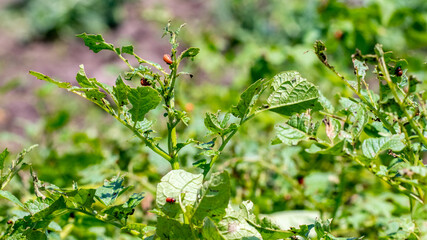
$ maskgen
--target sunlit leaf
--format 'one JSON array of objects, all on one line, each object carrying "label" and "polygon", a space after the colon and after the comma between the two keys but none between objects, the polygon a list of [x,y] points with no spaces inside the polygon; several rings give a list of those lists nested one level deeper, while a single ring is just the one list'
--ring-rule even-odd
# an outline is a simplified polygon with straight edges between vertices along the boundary
[{"label": "sunlit leaf", "polygon": [[151,87],[139,87],[135,89],[133,88],[129,90],[128,95],[129,102],[132,104],[132,109],[128,110],[132,115],[132,120],[136,122],[136,121],[140,121],[144,120],[145,114],[151,110],[157,107],[161,100],[159,93]]},{"label": "sunlit leaf", "polygon": [[29,73],[34,76],[40,80],[41,80],[52,83],[58,86],[58,87],[67,89],[71,87],[72,85],[70,83],[66,82],[60,82],[53,79],[48,76],[38,72],[32,71],[29,72]]},{"label": "sunlit leaf", "polygon": [[251,85],[241,94],[240,99],[237,105],[232,107],[231,112],[235,117],[242,118],[248,114],[252,109],[254,105],[260,94],[265,88],[264,83],[265,85],[266,81],[267,80],[261,79]]},{"label": "sunlit leaf", "polygon": [[113,45],[105,42],[105,41],[102,36],[103,35],[98,34],[98,35],[82,33],[83,34],[75,35],[78,37],[83,39],[86,46],[88,46],[90,50],[91,50],[96,53],[100,52],[102,50],[108,50],[115,51],[115,49]]},{"label": "sunlit leaf", "polygon": [[[163,212],[169,216],[174,217],[176,213],[180,210],[179,204],[186,206],[188,205],[193,206],[198,199],[199,192],[203,185],[203,174],[194,174],[187,172],[183,170],[172,170],[162,178],[160,182],[157,187],[156,201],[157,207],[159,207]],[[166,198],[173,198],[177,201],[174,203],[166,202]]]},{"label": "sunlit leaf", "polygon": [[403,143],[404,137],[403,133],[398,135],[394,135],[386,137],[376,138],[370,138],[365,140],[362,145],[362,150],[364,155],[369,158],[375,158],[382,152],[389,149],[396,152],[402,151],[406,146],[404,142]]},{"label": "sunlit leaf", "polygon": [[273,79],[271,84],[273,92],[270,95],[267,100],[268,104],[268,109],[279,114],[287,116],[291,116],[296,113],[301,113],[309,109],[316,110],[323,109],[319,102],[319,92],[316,86],[306,80],[297,72],[293,71],[289,71],[276,75]]},{"label": "sunlit leaf", "polygon": [[230,182],[228,172],[214,173],[209,181],[205,182],[200,194],[200,199],[193,216],[196,221],[202,221],[205,217],[209,217],[212,219],[216,219],[220,220],[225,214],[225,210],[228,205],[230,197]]}]

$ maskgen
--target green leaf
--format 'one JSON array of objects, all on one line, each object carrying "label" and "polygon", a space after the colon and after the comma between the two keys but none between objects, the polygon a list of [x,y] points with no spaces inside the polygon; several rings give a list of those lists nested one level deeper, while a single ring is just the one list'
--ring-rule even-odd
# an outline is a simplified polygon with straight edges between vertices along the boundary
[{"label": "green leaf", "polygon": [[5,239],[9,240],[46,240],[48,239],[43,229],[34,229],[30,227],[27,228],[23,228],[19,229],[10,235]]},{"label": "green leaf", "polygon": [[246,221],[247,217],[241,213],[241,211],[237,212],[230,208],[227,209],[227,214],[218,224],[218,228],[221,234],[225,239],[230,240],[246,239],[261,240],[262,238],[261,234],[252,226]]},{"label": "green leaf", "polygon": [[53,79],[48,76],[38,72],[32,71],[28,72],[40,80],[46,81],[54,84],[61,88],[63,88],[67,89],[72,87],[72,85],[70,83],[66,82],[60,82]]},{"label": "green leaf", "polygon": [[[183,170],[172,170],[162,178],[160,182],[157,187],[156,202],[157,206],[167,215],[173,217],[180,211],[180,203],[184,206],[193,206],[198,199],[199,192],[203,185],[203,174],[194,174],[187,172]],[[177,201],[174,203],[166,202],[166,198],[173,198]],[[179,201],[181,196],[181,203]]]},{"label": "green leaf", "polygon": [[273,140],[273,144],[282,143],[289,145],[297,145],[300,141],[304,141],[308,140],[316,135],[317,128],[319,127],[319,123],[315,124],[311,123],[311,119],[309,115],[301,114],[301,116],[293,115],[287,123],[283,125],[279,125],[275,127],[277,134],[276,136],[277,138]]},{"label": "green leaf", "polygon": [[296,235],[302,236],[307,238],[311,230],[314,226],[314,224],[309,224],[311,225],[300,225],[298,229],[293,227],[291,227],[289,231],[293,232]]},{"label": "green leaf", "polygon": [[268,105],[268,109],[281,115],[290,116],[296,113],[301,113],[309,109],[316,110],[322,109],[322,107],[318,100],[319,98],[319,91],[314,85],[303,78],[301,76],[298,72],[290,71],[276,75],[273,79],[271,84],[273,91],[267,99]]},{"label": "green leaf", "polygon": [[102,50],[110,50],[116,52],[114,47],[112,44],[106,43],[102,36],[103,35],[98,34],[98,35],[82,33],[76,36],[84,40],[85,45],[89,47],[89,49],[96,53],[100,52]]},{"label": "green leaf", "polygon": [[212,132],[215,133],[221,134],[223,130],[221,126],[220,125],[220,121],[219,123],[218,118],[215,114],[211,113],[206,113],[204,123],[207,129]]},{"label": "green leaf", "polygon": [[7,191],[0,190],[0,197],[7,199],[17,205],[20,206],[20,207],[25,209],[24,205],[21,203],[19,199],[14,196],[14,195]]},{"label": "green leaf", "polygon": [[329,67],[331,67],[330,66],[327,61],[327,57],[325,53],[326,52],[326,48],[325,44],[321,41],[320,40],[316,40],[314,44],[315,53],[316,55],[322,63]]},{"label": "green leaf", "polygon": [[255,221],[255,216],[252,212],[253,205],[249,200],[240,204],[238,212],[229,205],[226,210],[226,214],[222,220],[216,224],[221,234],[225,239],[231,239],[235,240],[240,239],[262,239],[261,234],[252,226],[247,222],[247,220],[251,221]]},{"label": "green leaf", "polygon": [[97,81],[93,78],[89,79],[86,75],[84,68],[84,65],[79,65],[80,69],[76,76],[76,79],[79,84],[82,88],[97,88],[97,87],[94,82],[96,82]]},{"label": "green leaf", "polygon": [[124,205],[124,207],[133,208],[137,207],[140,204],[144,197],[143,198],[143,193],[133,193],[129,198],[127,202]]},{"label": "green leaf", "polygon": [[127,45],[129,46],[122,46],[121,51],[122,53],[126,53],[132,55],[134,55],[134,47],[131,45]]},{"label": "green leaf", "polygon": [[153,227],[145,225],[147,224],[137,223],[129,223],[131,224],[127,224],[124,228],[123,226],[122,230],[130,233],[135,234],[141,237],[142,237],[148,233],[153,231],[156,229]]},{"label": "green leaf", "polygon": [[146,113],[153,109],[157,107],[161,100],[159,93],[151,87],[139,87],[135,89],[130,89],[128,94],[128,98],[133,107],[129,111],[132,115],[132,119],[134,122],[143,120]]},{"label": "green leaf", "polygon": [[332,146],[326,146],[319,143],[312,144],[310,147],[311,148],[306,149],[306,152],[313,154],[321,154],[334,155],[338,156],[342,155],[345,142],[345,140],[342,140]]},{"label": "green leaf", "polygon": [[126,203],[118,205],[110,206],[105,209],[101,212],[107,214],[109,219],[113,219],[114,218],[120,220],[129,218],[128,217],[128,216],[133,214],[135,210],[134,210],[140,203],[143,199],[142,193],[134,193],[128,200]]},{"label": "green leaf", "polygon": [[218,134],[224,136],[229,133],[236,129],[237,129],[237,125],[234,123],[232,123],[228,126],[227,126],[230,115],[229,113],[225,114],[222,121],[219,121],[219,115],[220,111],[216,114],[210,113],[206,113],[206,116],[204,122],[207,129],[213,133]]},{"label": "green leaf", "polygon": [[181,121],[184,125],[188,126],[188,124],[190,120],[190,119],[185,111],[180,111],[175,109],[174,112],[174,116]]},{"label": "green leaf", "polygon": [[349,127],[347,130],[352,136],[354,140],[355,139],[360,135],[368,121],[369,117],[365,108],[363,105],[357,102],[351,100],[347,98],[341,98],[339,101],[343,108],[343,112],[347,115],[348,115]]},{"label": "green leaf", "polygon": [[405,147],[405,143],[403,142],[404,138],[404,134],[397,134],[395,135],[378,138],[370,138],[365,140],[362,144],[362,151],[365,156],[372,159],[377,157],[381,152],[389,149],[395,152],[397,152],[402,151]]},{"label": "green leaf", "polygon": [[264,240],[268,240],[285,239],[295,235],[293,232],[289,231],[281,230],[278,226],[271,222],[271,220],[267,218],[263,218],[259,223],[252,222],[247,220],[249,224],[256,228],[258,232],[262,235],[262,239]]},{"label": "green leaf", "polygon": [[75,208],[90,208],[95,201],[94,199],[95,195],[96,189],[78,189],[72,191],[66,192],[67,200],[67,206],[69,206]]},{"label": "green leaf", "polygon": [[359,79],[363,81],[365,81],[366,73],[367,70],[369,69],[366,63],[358,60],[354,58],[353,57],[353,62],[355,73],[357,77],[357,79]]},{"label": "green leaf", "polygon": [[148,120],[145,117],[143,121],[138,121],[135,127],[138,131],[142,133],[146,133],[146,132],[150,131],[153,124],[153,122]]},{"label": "green leaf", "polygon": [[191,227],[187,224],[183,224],[176,220],[167,218],[165,217],[158,216],[157,220],[156,231],[156,235],[161,239],[187,240],[192,239],[196,239],[192,232],[192,231]]},{"label": "green leaf", "polygon": [[46,221],[46,219],[52,219],[59,215],[63,214],[66,209],[66,205],[65,200],[63,196],[60,196],[60,197],[48,206],[48,207],[41,210],[34,214],[32,218],[33,221]]},{"label": "green leaf", "polygon": [[32,215],[46,208],[55,201],[49,198],[44,199],[40,197],[39,197],[33,200],[28,200],[28,201],[24,203],[25,209],[27,209],[30,213]]},{"label": "green leaf", "polygon": [[209,163],[208,164],[206,159],[201,159],[193,163],[193,166],[197,167],[203,170],[203,174],[205,175],[209,172],[210,168],[210,164]]},{"label": "green leaf", "polygon": [[113,88],[113,96],[115,97],[116,103],[119,107],[128,104],[128,93],[130,88],[124,83],[122,77],[120,76],[118,76],[116,80],[115,85]]},{"label": "green leaf", "polygon": [[117,177],[113,177],[109,182],[109,180],[105,180],[103,186],[96,189],[96,191],[95,195],[104,205],[108,206],[112,205],[115,201],[124,191],[128,190],[129,187],[124,188],[123,183],[124,179],[123,176],[115,176]]},{"label": "green leaf", "polygon": [[237,105],[232,107],[231,112],[235,117],[242,118],[246,116],[246,115],[250,113],[255,103],[259,96],[265,88],[266,79],[261,79],[252,84],[241,94],[240,99]]},{"label": "green leaf", "polygon": [[213,221],[207,217],[203,220],[202,235],[206,240],[225,240],[227,239],[223,237],[219,231],[219,230]]},{"label": "green leaf", "polygon": [[6,159],[9,154],[9,150],[8,152],[7,147],[0,155],[0,170],[3,170],[4,166],[5,159]]},{"label": "green leaf", "polygon": [[225,210],[228,205],[230,197],[230,181],[229,176],[227,172],[213,174],[209,181],[205,182],[204,186],[201,191],[200,196],[200,200],[196,208],[193,218],[196,221],[202,221],[206,217],[210,217],[211,219],[219,221],[226,214]]},{"label": "green leaf", "polygon": [[330,219],[323,222],[319,220],[316,220],[314,225],[315,231],[318,237],[321,238],[325,237],[330,231],[330,225],[332,221],[332,219]]},{"label": "green leaf", "polygon": [[196,56],[200,51],[200,49],[199,48],[191,47],[187,49],[183,52],[181,54],[179,58],[182,59],[187,58],[185,57],[190,57],[192,58]]},{"label": "green leaf", "polygon": [[76,79],[79,84],[82,88],[78,89],[75,89],[75,90],[84,92],[86,97],[90,100],[94,102],[96,102],[103,105],[103,102],[100,100],[105,97],[105,94],[100,91],[97,85],[97,82],[95,78],[88,78],[84,70],[84,66],[80,64],[80,69],[76,76]]}]

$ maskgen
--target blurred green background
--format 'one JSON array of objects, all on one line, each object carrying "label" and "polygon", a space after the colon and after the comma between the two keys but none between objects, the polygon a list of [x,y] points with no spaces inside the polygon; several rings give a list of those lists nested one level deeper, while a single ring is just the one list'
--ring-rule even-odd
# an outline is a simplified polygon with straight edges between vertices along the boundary
[{"label": "blurred green background", "polygon": [[[64,187],[71,187],[74,180],[82,185],[100,185],[104,179],[115,175],[119,172],[126,173],[130,184],[135,186],[135,191],[146,191],[146,196],[140,209],[134,217],[139,222],[153,222],[152,216],[146,211],[152,208],[152,195],[161,176],[169,170],[167,165],[150,152],[126,129],[95,106],[71,94],[37,80],[27,74],[29,70],[37,71],[61,80],[73,83],[79,64],[84,64],[89,77],[95,77],[102,82],[113,83],[117,75],[127,67],[112,53],[104,52],[94,55],[75,35],[83,32],[104,34],[105,41],[120,44],[134,44],[138,55],[163,65],[162,56],[170,51],[168,39],[162,37],[162,29],[170,18],[174,26],[187,23],[181,34],[181,49],[191,46],[201,48],[200,54],[184,66],[184,70],[194,74],[194,78],[183,78],[179,84],[177,102],[179,107],[189,112],[192,119],[188,128],[179,130],[181,138],[207,139],[202,117],[205,112],[227,111],[238,99],[239,94],[250,84],[260,78],[267,78],[286,70],[297,70],[306,78],[316,84],[329,100],[336,102],[339,96],[351,96],[342,83],[317,60],[312,48],[314,41],[320,39],[328,46],[329,61],[348,78],[354,78],[351,57],[357,47],[364,53],[372,53],[375,43],[381,43],[386,51],[392,51],[409,62],[408,72],[423,80],[427,75],[427,2],[423,0],[295,0],[291,1],[269,0],[221,0],[213,1],[191,0],[166,1],[108,0],[5,0],[0,3],[0,95],[0,146],[14,153],[33,144],[40,144],[28,158],[40,179]],[[303,222],[316,216],[326,218],[335,215],[334,226],[337,235],[374,237],[385,236],[408,224],[405,219],[408,214],[409,205],[405,197],[394,193],[381,181],[360,167],[333,157],[306,154],[304,146],[288,147],[281,145],[271,146],[270,141],[274,135],[273,127],[284,120],[273,114],[266,114],[251,121],[235,138],[217,168],[227,170],[232,174],[233,203],[251,199],[255,204],[257,213],[274,214],[282,224],[292,224],[289,219]],[[117,240],[120,233],[110,227],[86,228],[84,222],[91,220],[83,218],[65,239],[95,239],[98,235]],[[28,171],[23,171],[9,187],[14,194],[24,199],[30,198],[33,191]],[[195,149],[188,147],[182,154],[188,170],[199,157]],[[0,207],[1,225],[17,213],[5,203]],[[427,232],[426,207],[420,210],[418,227]],[[339,209],[334,209],[334,203],[340,197],[346,203]],[[148,116],[154,119],[163,114],[159,109]],[[160,127],[156,129],[158,136],[164,136],[166,129]],[[346,183],[337,181],[342,173],[346,175]],[[427,89],[424,82],[420,91]],[[303,177],[304,185],[298,182]],[[123,239],[131,238],[122,234]]]}]

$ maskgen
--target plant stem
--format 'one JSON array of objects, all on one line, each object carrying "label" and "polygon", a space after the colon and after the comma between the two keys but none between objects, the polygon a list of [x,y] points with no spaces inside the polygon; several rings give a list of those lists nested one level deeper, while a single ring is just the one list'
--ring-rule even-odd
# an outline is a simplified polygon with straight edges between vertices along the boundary
[{"label": "plant stem", "polygon": [[107,223],[117,227],[121,229],[123,226],[124,225],[114,222],[105,220],[101,217],[98,215],[87,211],[82,209],[74,208],[67,208],[68,210],[73,211],[79,212],[93,217],[105,223]]},{"label": "plant stem", "polygon": [[[120,122],[128,128],[139,138],[152,150],[159,155],[165,159],[170,162],[171,161],[171,157],[164,151],[150,141],[148,139],[141,135],[142,134],[132,126],[128,124],[129,123],[125,121],[120,118],[120,116],[113,112],[107,107],[104,105],[97,103],[99,102],[93,102],[96,104],[105,111],[112,115]],[[85,98],[87,97],[80,92],[70,90],[74,93]]]},{"label": "plant stem", "polygon": [[232,131],[225,139],[222,143],[219,149],[218,150],[219,154],[215,155],[211,160],[210,165],[210,169],[211,169],[213,165],[219,157],[221,153],[225,147],[237,131],[237,129],[236,129]]},{"label": "plant stem", "polygon": [[342,79],[346,86],[350,88],[359,98],[362,102],[376,114],[384,125],[392,134],[396,134],[396,132],[390,123],[384,118],[379,110],[373,105],[346,80],[344,76],[337,72],[334,67],[322,61],[323,64],[340,78]]},{"label": "plant stem", "polygon": [[174,89],[176,81],[177,75],[176,75],[179,63],[176,58],[176,49],[172,47],[172,60],[173,62],[171,66],[170,80],[169,90],[166,94],[164,100],[165,100],[168,113],[168,145],[169,155],[171,159],[170,161],[172,169],[176,170],[180,168],[178,155],[175,151],[177,143],[176,125],[179,121],[174,113],[175,108]]},{"label": "plant stem", "polygon": [[127,66],[132,70],[130,71],[134,71],[134,69],[131,65],[128,60],[124,58],[121,54],[117,54],[121,60],[125,62]]},{"label": "plant stem", "polygon": [[384,53],[381,45],[377,44],[378,45],[374,48],[377,54],[377,58],[379,65],[379,67],[381,71],[384,76],[384,79],[387,83],[395,99],[395,100],[404,114],[407,118],[411,126],[415,131],[419,137],[421,142],[426,146],[427,146],[427,140],[424,136],[423,133],[419,127],[413,120],[413,119],[409,114],[406,109],[405,103],[401,101],[396,90],[396,86],[393,84],[384,59]]},{"label": "plant stem", "polygon": [[342,117],[332,114],[322,111],[319,111],[320,114],[336,119],[342,121],[346,121],[346,119]]}]

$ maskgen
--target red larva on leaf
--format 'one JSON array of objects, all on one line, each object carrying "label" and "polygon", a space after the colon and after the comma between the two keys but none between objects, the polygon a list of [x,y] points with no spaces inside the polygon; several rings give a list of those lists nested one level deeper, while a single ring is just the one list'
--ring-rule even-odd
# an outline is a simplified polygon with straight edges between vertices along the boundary
[{"label": "red larva on leaf", "polygon": [[400,66],[396,68],[395,72],[396,76],[402,76],[403,72],[402,68]]},{"label": "red larva on leaf", "polygon": [[141,77],[140,84],[143,86],[150,86],[151,84],[146,80],[148,79],[142,78]]},{"label": "red larva on leaf", "polygon": [[171,203],[175,203],[176,201],[177,200],[171,197],[167,197],[166,200],[166,202]]},{"label": "red larva on leaf", "polygon": [[344,31],[338,30],[334,33],[334,35],[335,39],[340,40],[342,39],[344,33],[342,32]]},{"label": "red larva on leaf", "polygon": [[299,185],[304,185],[304,177],[302,176],[298,176],[297,178]]},{"label": "red larva on leaf", "polygon": [[170,55],[168,54],[164,54],[163,56],[163,60],[169,65],[173,63],[173,62]]}]

